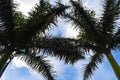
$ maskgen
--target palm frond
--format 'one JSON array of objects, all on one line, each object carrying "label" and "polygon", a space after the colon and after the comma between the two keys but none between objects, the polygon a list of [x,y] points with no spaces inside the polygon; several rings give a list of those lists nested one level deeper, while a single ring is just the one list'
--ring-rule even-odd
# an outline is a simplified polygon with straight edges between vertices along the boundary
[{"label": "palm frond", "polygon": [[[15,41],[19,41],[16,43],[24,43],[21,45],[25,45],[26,43],[31,41],[34,36],[37,36],[35,35],[39,33],[40,34],[46,33],[44,32],[52,27],[52,25],[55,25],[57,21],[57,18],[65,12],[65,10],[69,7],[64,5],[58,6],[51,6],[49,2],[43,2],[45,1],[43,0],[40,1],[44,1],[42,2],[41,2],[37,5],[36,6],[32,12],[28,14],[30,14],[30,15],[26,22],[25,28],[20,31],[21,30],[17,31],[16,30],[16,34],[18,34],[16,39],[18,39]],[[45,8],[44,10],[42,9]],[[20,45],[22,44],[17,44]],[[22,40],[21,38],[22,36]],[[45,4],[42,4],[43,3]]]},{"label": "palm frond", "polygon": [[[30,14],[30,16],[28,20],[26,25],[27,27],[26,28],[26,32],[28,32],[28,31],[32,33],[34,32],[34,33],[39,31],[44,33],[47,28],[48,30],[51,26],[51,25],[55,24],[56,26],[57,18],[57,17],[61,15],[61,14],[65,12],[65,10],[69,7],[67,6],[59,6],[55,7],[50,5],[50,3],[46,2],[45,3],[44,7],[42,4],[38,4],[35,8],[35,10],[33,10]],[[44,8],[45,6],[45,10]]]},{"label": "palm frond", "polygon": [[81,28],[85,26],[83,22],[82,22],[78,19],[77,19],[71,15],[67,14],[63,15],[70,20],[68,21],[72,21],[72,22],[75,26],[76,29]]},{"label": "palm frond", "polygon": [[13,0],[0,0],[0,18],[4,24],[5,27],[7,27],[5,28],[9,30],[14,28],[15,27],[14,23],[13,14],[13,9],[14,7]]},{"label": "palm frond", "polygon": [[[95,16],[93,16],[89,13],[90,11],[84,9],[83,5],[81,5],[83,4],[72,0],[71,1],[74,11],[73,14],[74,12],[73,16],[74,15],[76,19],[77,19],[84,22],[84,25],[88,25],[85,27],[91,27],[91,28],[95,27],[96,21],[97,20],[93,17]],[[84,27],[86,26],[82,27],[82,28],[86,28]],[[79,18],[80,18],[81,19],[79,19]],[[94,30],[94,29],[93,28],[93,30]]]},{"label": "palm frond", "polygon": [[2,22],[2,26],[4,27],[5,31],[4,33],[6,34],[6,40],[7,38],[6,43],[12,45],[16,42],[15,41],[14,39],[15,37],[15,33],[14,35],[15,32],[14,30],[15,24],[14,20],[15,22],[13,15],[16,5],[13,3],[13,0],[0,0],[0,18]]},{"label": "palm frond", "polygon": [[69,6],[60,5],[62,6],[53,7],[55,6],[50,7],[52,6],[48,3],[45,3],[45,6],[47,6],[47,10],[46,8],[44,12],[40,12],[42,11],[44,6],[43,6],[40,4],[35,7],[35,11],[34,9],[30,14],[30,17],[29,18],[26,22],[25,29],[20,33],[22,33],[20,37],[22,36],[23,37],[23,41],[22,39],[20,40],[18,36],[18,41],[25,42],[24,45],[27,41],[31,41],[31,40],[38,32],[41,33],[46,33],[44,32],[52,27],[52,25],[55,25],[57,21],[57,17],[58,17],[63,14],[68,7]]},{"label": "palm frond", "polygon": [[72,64],[80,59],[84,59],[84,55],[81,49],[80,49],[75,45],[75,41],[77,40],[68,38],[67,39],[63,38],[55,38],[49,39],[43,38],[45,39],[41,38],[43,39],[38,39],[32,42],[30,42],[32,43],[27,46],[29,47],[33,47],[32,51],[34,48],[38,48],[41,52],[42,51],[48,55],[50,55],[56,57],[61,60],[63,60],[67,63],[72,63]]},{"label": "palm frond", "polygon": [[116,42],[118,42],[119,45],[120,43],[120,28],[119,28],[114,37]]},{"label": "palm frond", "polygon": [[113,49],[119,48],[120,50],[120,27],[116,33],[115,33],[113,37],[112,42],[110,45]]},{"label": "palm frond", "polygon": [[115,16],[116,20],[118,20],[120,15],[120,0],[118,0],[117,2],[116,0],[115,11]]},{"label": "palm frond", "polygon": [[112,34],[113,30],[115,27],[116,22],[114,21],[118,20],[120,12],[120,1],[118,0],[104,0],[104,12],[103,12],[101,20],[102,26],[103,30],[102,28],[103,34]]},{"label": "palm frond", "polygon": [[77,47],[80,47],[78,48],[82,49],[86,52],[83,53],[89,52],[91,50],[95,52],[102,53],[104,52],[104,49],[100,48],[102,47],[93,43],[88,42],[80,40],[79,39],[77,45],[76,43]]},{"label": "palm frond", "polygon": [[[84,30],[81,31],[84,32],[87,36],[88,34],[87,38],[88,36],[89,40],[96,41],[97,43],[101,43],[99,42],[103,43],[102,42],[101,36],[102,37],[104,36],[100,33],[99,28],[96,27],[98,27],[97,24],[98,26],[97,21],[98,21],[95,17],[94,11],[87,10],[83,7],[81,3],[71,0],[72,5],[74,10],[71,16],[72,16],[74,17],[70,18],[72,22],[72,19],[75,24],[76,24],[76,22],[78,22],[80,23],[77,23],[76,27],[77,26]],[[77,21],[75,22],[75,19],[79,21]],[[97,35],[97,39],[96,37]]]},{"label": "palm frond", "polygon": [[91,58],[90,62],[86,65],[84,73],[84,80],[88,80],[89,78],[89,76],[90,78],[92,74],[93,76],[93,71],[97,70],[95,69],[99,67],[97,67],[99,62],[100,63],[101,63],[103,59],[103,57],[104,57],[102,53],[98,53],[100,54],[94,54]]},{"label": "palm frond", "polygon": [[30,69],[31,67],[34,71],[35,70],[40,73],[48,80],[54,80],[52,73],[53,73],[51,65],[47,62],[49,61],[44,60],[44,57],[40,56],[35,56],[31,54],[28,53],[20,55],[21,57],[22,55],[21,60],[25,61],[28,65],[29,67],[30,65]]},{"label": "palm frond", "polygon": [[14,11],[14,15],[13,16],[15,20],[15,30],[18,29],[23,29],[25,27],[26,21],[26,17],[25,19],[26,16],[21,13],[23,12],[18,11]]}]

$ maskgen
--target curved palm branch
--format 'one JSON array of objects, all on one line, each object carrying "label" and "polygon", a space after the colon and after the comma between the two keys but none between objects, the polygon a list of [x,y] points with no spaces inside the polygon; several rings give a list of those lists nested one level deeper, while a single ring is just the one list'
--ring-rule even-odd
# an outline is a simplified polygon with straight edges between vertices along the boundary
[{"label": "curved palm branch", "polygon": [[20,55],[21,56],[21,60],[22,60],[28,64],[29,67],[30,65],[30,69],[31,68],[42,74],[47,80],[54,80],[53,75],[50,73],[53,73],[51,65],[47,62],[49,61],[44,60],[44,57],[42,56],[35,56],[31,54],[26,53],[25,55],[25,53]]},{"label": "curved palm branch", "polygon": [[[28,32],[30,32],[28,31],[32,29],[31,33],[32,31],[35,32],[39,31],[45,33],[45,30],[50,28],[52,24],[56,25],[57,19],[58,16],[62,15],[69,6],[67,6],[63,5],[54,7],[53,5],[51,8],[51,5],[47,3],[46,2],[44,6],[43,6],[43,5],[38,6],[38,4],[35,8],[35,10],[33,10],[30,14],[29,12],[30,15],[27,21],[26,26],[26,30],[24,31]],[[45,7],[47,7],[48,6],[47,10],[46,8],[44,10],[43,9],[45,5]]]},{"label": "curved palm branch", "polygon": [[[83,33],[85,36],[88,35],[87,37],[89,37],[89,40],[96,41],[96,43],[103,43],[103,40],[102,42],[101,37],[105,37],[102,35],[101,34],[99,30],[99,27],[97,26],[98,24],[98,20],[95,18],[94,11],[92,11],[84,9],[83,5],[82,7],[82,2],[79,3],[71,0],[71,4],[72,4],[74,10],[72,15],[71,13],[71,16],[67,16],[69,17],[73,17],[68,19],[72,19],[70,20],[73,21],[74,24],[79,27],[85,32]],[[73,20],[77,19],[77,21],[76,22]]]},{"label": "curved palm branch", "polygon": [[[12,53],[22,49],[23,50],[24,50],[23,47],[26,48],[26,45],[29,44],[34,37],[35,36],[39,34],[36,34],[40,31],[41,32],[45,32],[45,30],[50,28],[51,26],[51,24],[55,24],[57,20],[57,17],[64,13],[65,9],[69,7],[67,6],[62,5],[57,7],[50,5],[50,3],[44,0],[40,0],[40,2],[30,14],[29,18],[28,19],[24,18],[24,17],[21,12],[16,12],[13,8],[13,1],[11,0],[3,1],[5,0],[0,0],[0,19],[3,23],[2,27],[6,27],[6,30],[0,31],[0,36],[2,39],[2,40],[0,39],[1,44],[5,47],[5,51],[1,57],[0,62],[0,72],[6,63],[8,59]],[[49,76],[46,78],[50,78],[50,80],[54,80],[53,79],[49,74],[50,73],[49,71],[47,75],[47,73],[42,73],[46,76],[44,77]],[[35,57],[32,59],[35,60]],[[47,64],[46,62],[46,66],[47,68]],[[28,57],[29,59],[29,56]]]},{"label": "curved palm branch", "polygon": [[97,54],[99,53],[95,54],[91,57],[91,58],[90,62],[85,66],[84,75],[84,80],[86,80],[93,75],[93,71],[97,70],[95,69],[98,68],[98,63],[101,63],[102,62],[104,57],[102,53]]},{"label": "curved palm branch", "polygon": [[[3,54],[1,57],[0,62],[0,73],[6,63],[8,59],[13,52],[18,52],[20,56],[20,53],[22,53],[18,51],[25,51],[29,52],[24,55],[24,59],[31,67],[32,68],[39,71],[49,80],[53,80],[53,78],[51,74],[50,73],[50,67],[48,63],[41,58],[41,56],[37,56],[36,58],[36,54],[38,51],[35,50],[36,47],[29,46],[35,43],[34,39],[38,41],[39,41],[39,36],[40,38],[41,34],[44,34],[46,30],[50,28],[52,25],[56,25],[57,23],[57,18],[64,13],[68,6],[62,5],[62,4],[58,6],[53,6],[48,2],[44,0],[40,0],[40,1],[38,5],[37,4],[33,11],[29,13],[29,17],[28,18],[24,18],[24,17],[22,14],[22,13],[14,11],[12,7],[13,3],[12,5],[13,1],[11,0],[7,0],[7,2],[6,2],[2,0],[0,2],[0,18],[5,26],[2,27],[8,27],[6,30],[0,31],[0,37],[2,37],[2,40],[0,39],[1,44],[5,46]],[[53,40],[48,41],[43,39],[42,41],[38,42],[38,44],[32,46],[37,46],[39,50],[40,48],[52,53],[50,55],[59,57],[60,58],[65,59],[66,62],[70,62],[72,63],[79,58],[85,58],[77,53],[79,53],[77,49],[76,49],[69,43],[64,43],[68,41],[63,41],[59,43],[58,45],[56,41],[56,40],[51,41]],[[71,52],[70,55],[73,57],[68,56],[69,55],[67,51],[71,50],[68,48],[72,48],[74,49],[73,54]],[[4,9],[6,15],[11,18],[3,18],[6,17],[2,11]],[[49,44],[47,49],[45,46],[43,46],[45,44],[47,45],[45,42],[45,40]],[[8,11],[9,13],[9,8],[7,11],[6,7],[10,8],[11,13],[7,14]],[[66,44],[68,49],[65,49],[65,50],[62,48],[66,45],[63,45]],[[51,44],[54,43],[53,41],[56,43],[57,47],[61,47],[59,48],[55,48],[55,44]],[[40,47],[42,42],[43,44],[42,47]],[[76,60],[76,55],[78,55]],[[69,61],[67,61],[71,59],[73,60]],[[35,55],[35,56],[31,56],[31,55]],[[40,46],[38,45],[39,43],[40,45]],[[68,46],[69,44],[70,46],[70,47]],[[10,5],[12,6],[7,6]],[[10,29],[8,28],[11,27]],[[51,47],[54,46],[53,48]],[[76,54],[73,56],[72,55]],[[10,24],[9,22],[10,20]],[[63,44],[59,44],[61,43]],[[34,50],[34,54],[33,52]],[[65,52],[63,52],[64,50]],[[66,52],[66,54],[64,53]],[[7,30],[9,31],[6,31]],[[50,50],[51,49],[53,50]],[[37,61],[38,60],[40,61]],[[30,64],[31,63],[33,64]]]},{"label": "curved palm branch", "polygon": [[28,48],[30,48],[29,50],[31,49],[32,51],[30,52],[34,52],[39,54],[40,50],[41,52],[42,50],[43,54],[54,56],[60,59],[61,60],[63,60],[67,63],[72,63],[72,64],[79,60],[80,59],[84,59],[84,56],[82,50],[79,49],[76,45],[77,40],[69,38],[50,38],[52,39],[44,38],[40,38],[36,40],[33,40],[29,45],[28,43]]},{"label": "curved palm branch", "polygon": [[[52,6],[51,8],[51,5],[47,3],[44,4],[46,5],[40,5],[42,4],[37,5],[34,10],[30,13],[29,13],[30,15],[26,22],[25,26],[24,26],[25,28],[21,30],[19,30],[15,33],[18,33],[17,37],[16,38],[18,42],[19,43],[24,42],[25,45],[27,42],[27,41],[31,41],[34,36],[39,33],[42,34],[40,33],[45,33],[46,30],[50,28],[51,28],[51,26],[56,24],[57,20],[57,16],[58,17],[63,14],[68,7],[68,6],[63,5],[56,7]],[[47,7],[47,8],[45,7],[45,11],[42,12],[44,6],[48,6]],[[24,39],[19,39],[22,37]],[[18,34],[20,33],[21,33],[23,34]]]},{"label": "curved palm branch", "polygon": [[113,43],[111,43],[111,46],[113,46],[113,49],[117,47],[118,48],[120,49],[120,29],[118,29],[118,30],[113,37],[114,39],[113,38]]},{"label": "curved palm branch", "polygon": [[5,26],[7,30],[12,29],[15,27],[14,23],[13,14],[13,7],[14,9],[13,1],[11,0],[0,0],[0,18],[4,24],[4,26]]},{"label": "curved palm branch", "polygon": [[[64,60],[66,63],[70,63],[72,64],[79,60],[80,59],[84,59],[84,56],[82,50],[81,51],[77,45],[76,47],[77,43],[79,46],[78,42],[79,41],[74,39],[68,38],[51,38],[51,39],[44,37],[41,38],[33,39],[32,42],[31,42],[21,49],[17,50],[17,53],[15,54],[19,54],[17,55],[22,56],[22,60],[26,62],[31,68],[36,70],[37,71],[41,73],[41,72],[44,73],[43,71],[40,71],[38,67],[38,66],[42,66],[43,65],[37,63],[40,62],[41,60],[39,61],[38,58],[45,55],[47,56],[51,56],[59,58],[60,60]],[[45,77],[47,77],[48,79],[49,75],[43,74],[43,76],[46,75]],[[46,67],[43,67],[40,69],[44,70],[45,68]],[[21,55],[21,53],[24,53],[24,55]],[[47,72],[47,71],[45,72],[46,74]],[[43,68],[44,68],[44,69],[42,69]]]},{"label": "curved palm branch", "polygon": [[8,0],[4,1],[6,0],[1,0],[0,3],[0,18],[3,24],[1,25],[3,26],[7,29],[4,30],[6,30],[5,34],[6,32],[8,39],[7,43],[8,41],[8,44],[12,44],[13,46],[14,40],[14,36],[15,38],[14,31],[15,30],[13,30],[15,26],[13,15],[14,10],[15,6],[15,5],[12,0]]},{"label": "curved palm branch", "polygon": [[[102,15],[103,16],[99,18],[101,19],[96,19],[95,16],[91,12],[95,13],[94,12],[89,10],[85,9],[81,2],[79,2],[71,0],[72,8],[73,8],[70,14],[65,14],[65,18],[66,16],[68,19],[74,23],[75,27],[80,29],[80,34],[79,32],[78,40],[84,42],[82,45],[81,43],[79,47],[85,50],[87,49],[87,51],[91,50],[96,53],[95,54],[92,58],[91,56],[91,60],[88,64],[85,69],[84,76],[84,80],[86,80],[92,75],[94,70],[95,70],[98,63],[101,62],[103,57],[101,56],[105,55],[108,59],[115,73],[119,80],[120,78],[120,71],[119,66],[116,62],[112,56],[110,51],[114,49],[114,50],[118,49],[118,47],[120,44],[119,29],[117,25],[117,20],[119,20],[120,10],[120,1],[118,0],[104,0],[104,11]],[[119,31],[115,32],[115,30],[116,29]],[[95,60],[97,61],[94,61]]]},{"label": "curved palm branch", "polygon": [[103,34],[107,34],[105,33],[109,34],[107,33],[112,34],[115,27],[116,22],[115,21],[119,19],[120,9],[120,1],[113,0],[109,1],[111,0],[104,0],[104,11],[102,15],[101,20],[100,19],[102,26],[102,30]]}]

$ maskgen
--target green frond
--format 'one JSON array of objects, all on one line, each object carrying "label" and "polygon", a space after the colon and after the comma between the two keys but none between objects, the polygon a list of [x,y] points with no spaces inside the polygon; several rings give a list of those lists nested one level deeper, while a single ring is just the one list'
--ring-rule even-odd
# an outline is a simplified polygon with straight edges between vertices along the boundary
[{"label": "green frond", "polygon": [[120,10],[120,1],[118,0],[104,0],[104,11],[101,18],[102,30],[102,31],[104,35],[108,34],[112,34],[114,29],[115,29],[116,20],[120,19],[119,18]]},{"label": "green frond", "polygon": [[[85,27],[81,27],[84,28],[88,27],[88,28],[91,27],[92,28],[96,26],[95,23],[96,25],[96,20],[94,15],[93,17],[90,10],[85,10],[83,6],[82,7],[82,3],[81,3],[74,1],[71,0],[71,3],[73,7],[74,11],[73,12],[73,17],[74,15],[77,20],[78,18],[78,20],[83,22],[85,26],[86,25],[86,26],[87,27],[83,26]],[[92,10],[92,12],[93,12],[93,11]]]},{"label": "green frond", "polygon": [[[26,43],[30,42],[34,36],[38,35],[38,33],[40,34],[44,34],[46,30],[48,30],[53,26],[51,25],[57,24],[57,18],[65,12],[65,10],[69,7],[64,5],[56,6],[51,6],[49,2],[44,2],[44,4],[42,4],[43,2],[41,4],[41,2],[31,11],[33,12],[29,13],[30,15],[26,22],[24,23],[26,23],[24,29],[17,31],[16,30],[17,37],[16,39],[17,43],[21,43],[17,45],[21,45],[19,46],[24,45],[26,45]],[[45,8],[43,12],[43,10],[44,6]],[[45,0],[41,0],[43,1]],[[22,40],[21,38],[22,36]],[[21,44],[22,43],[24,44]]]},{"label": "green frond", "polygon": [[13,45],[15,42],[14,37],[15,39],[15,34],[13,33],[15,33],[14,29],[15,25],[15,21],[13,15],[14,17],[14,13],[16,5],[16,4],[13,3],[13,0],[0,0],[0,18],[2,23],[2,27],[4,27],[4,32],[1,34],[4,36],[4,40],[6,41],[4,41],[8,46],[8,44]]},{"label": "green frond", "polygon": [[101,44],[103,42],[101,38],[102,37],[104,36],[100,33],[99,27],[96,25],[98,25],[98,21],[95,17],[94,11],[87,10],[83,7],[81,3],[71,0],[71,4],[72,4],[74,10],[73,11],[70,17],[72,16],[72,18],[70,18],[72,22],[73,21],[76,25],[77,26],[81,29],[83,30],[81,31],[80,32],[81,35],[81,32],[83,32],[83,34],[87,35],[88,39],[89,40],[94,41],[96,43],[100,43]]},{"label": "green frond", "polygon": [[44,55],[45,54],[55,57],[56,57],[61,60],[63,60],[67,63],[72,63],[72,64],[80,59],[84,59],[84,56],[82,51],[75,45],[75,41],[77,41],[75,39],[65,38],[53,38],[49,39],[44,38],[36,40],[30,43],[32,44],[29,44],[29,47],[38,48],[41,52],[42,50]]},{"label": "green frond", "polygon": [[13,9],[14,7],[13,0],[0,0],[0,19],[1,19],[3,23],[7,30],[8,29],[9,30],[14,28],[15,27],[14,23],[13,14]]},{"label": "green frond", "polygon": [[117,49],[116,48],[120,49],[120,27],[116,33],[115,33],[113,37],[112,42],[110,45],[113,49]]},{"label": "green frond", "polygon": [[66,16],[64,17],[69,19],[67,20],[73,23],[71,24],[74,24],[76,29],[77,29],[81,28],[85,26],[83,22],[82,22],[78,19],[77,19],[73,16],[69,14],[65,14],[64,16]]},{"label": "green frond", "polygon": [[79,36],[78,34],[78,39],[81,40],[82,39],[84,41],[92,41],[88,38],[90,38],[84,30],[83,27],[85,27],[84,21],[83,23],[81,20],[77,19],[73,16],[68,14],[65,14],[65,18],[66,16],[69,20],[70,21],[74,24],[76,29],[80,29]]},{"label": "green frond", "polygon": [[15,11],[13,15],[15,22],[15,29],[23,29],[25,27],[26,21],[25,15],[22,14],[22,12]]},{"label": "green frond", "polygon": [[84,50],[84,53],[89,52],[91,50],[95,52],[102,53],[104,53],[104,49],[101,49],[101,46],[95,44],[87,41],[79,40],[78,41],[77,45],[76,43],[77,47],[79,47],[79,48]]},{"label": "green frond", "polygon": [[101,63],[103,59],[103,57],[104,57],[102,53],[98,53],[100,54],[94,54],[91,58],[90,62],[86,65],[84,73],[84,80],[88,80],[91,76],[92,74],[93,76],[93,71],[97,70],[95,69],[99,67],[97,67],[99,62],[100,63]]},{"label": "green frond", "polygon": [[[39,4],[35,7],[35,11],[34,9],[30,14],[30,16],[27,22],[27,23],[26,27],[27,25],[26,31],[30,31],[33,32],[31,31],[35,32],[39,31],[44,33],[46,29],[49,29],[50,28],[52,24],[56,24],[57,20],[57,17],[61,15],[63,12],[64,14],[64,11],[69,7],[65,6],[59,6],[55,7],[50,5],[50,3],[44,3],[46,4],[43,6],[40,4]],[[45,5],[45,9],[44,8]]]},{"label": "green frond", "polygon": [[27,53],[25,54],[21,54],[22,58],[21,56],[21,60],[22,60],[27,63],[28,66],[31,66],[29,67],[36,71],[40,73],[48,80],[54,80],[52,73],[53,73],[51,65],[47,62],[49,61],[44,60],[44,57],[40,56],[35,56],[31,54]]},{"label": "green frond", "polygon": [[116,42],[118,42],[119,45],[120,43],[120,29],[118,29],[118,31],[116,33],[114,37]]},{"label": "green frond", "polygon": [[119,17],[120,15],[120,0],[118,0],[116,1],[115,10],[115,16],[116,20],[120,19]]},{"label": "green frond", "polygon": [[38,4],[35,8],[35,10],[33,10],[30,14],[30,16],[26,22],[25,28],[23,32],[22,31],[22,36],[24,39],[24,40],[28,41],[26,40],[31,41],[28,39],[32,39],[36,34],[36,33],[40,32],[41,33],[45,33],[45,31],[50,29],[52,26],[52,25],[56,25],[57,23],[57,18],[65,12],[65,11],[68,7],[69,6],[64,6],[64,5],[53,7],[55,6],[50,7],[52,6],[49,6],[49,4],[45,3],[46,5],[45,6],[48,6],[47,9],[46,8],[44,12],[40,12],[42,11],[44,6],[40,5],[42,4]]}]

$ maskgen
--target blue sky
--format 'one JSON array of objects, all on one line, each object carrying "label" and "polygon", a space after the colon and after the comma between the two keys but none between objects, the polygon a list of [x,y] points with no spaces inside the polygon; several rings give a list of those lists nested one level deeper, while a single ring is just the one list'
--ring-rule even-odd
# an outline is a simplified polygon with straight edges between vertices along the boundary
[{"label": "blue sky", "polygon": [[[73,65],[70,65],[66,64],[62,61],[57,60],[56,58],[49,57],[46,59],[50,60],[50,62],[54,68],[54,69],[56,72],[56,80],[82,80],[83,76],[82,78],[85,63],[89,60],[87,59],[84,61],[79,61],[72,66]],[[44,80],[44,78],[39,74],[32,70],[24,63],[19,60],[20,59],[14,58],[13,60],[7,68],[2,77],[2,80]],[[104,58],[104,62],[103,63],[99,65],[99,69],[96,70],[93,77],[89,80],[117,80],[113,72],[111,67],[106,58]],[[73,29],[72,25],[67,23],[63,24],[64,22],[64,21],[60,19],[59,23],[59,27],[55,28],[52,31],[51,29],[51,34],[55,36],[68,37],[70,37],[75,38],[77,35],[78,34],[77,31],[73,30]],[[17,1],[20,5],[18,10],[22,11],[26,16],[27,14],[26,12],[30,11],[30,9],[40,0],[31,0],[33,1],[27,0],[14,0]],[[86,0],[85,5],[86,6],[91,9],[95,10],[97,12],[97,16],[101,16],[99,14],[102,9],[100,5],[101,5],[100,0],[92,0],[92,3],[91,0]],[[115,58],[118,62],[120,65],[120,61],[119,57],[120,57],[119,51],[113,51],[113,56],[114,54]],[[64,0],[64,2],[66,2],[69,0]]]}]

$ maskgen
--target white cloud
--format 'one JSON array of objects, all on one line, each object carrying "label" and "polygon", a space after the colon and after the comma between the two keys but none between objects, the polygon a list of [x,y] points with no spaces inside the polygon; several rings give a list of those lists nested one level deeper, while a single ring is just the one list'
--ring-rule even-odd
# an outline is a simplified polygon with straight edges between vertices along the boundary
[{"label": "white cloud", "polygon": [[[62,61],[61,61],[54,57],[47,57],[46,60],[49,60],[50,64],[52,65],[53,69],[55,72],[55,78],[59,78],[65,80],[69,80],[67,78],[69,73],[67,74],[64,73],[67,71],[66,68],[71,68],[72,69],[72,66],[66,64]],[[27,76],[33,76],[37,78],[40,78],[40,80],[44,80],[44,78],[39,74],[33,70],[29,68],[26,64],[22,62],[17,58],[15,58],[14,60],[13,58],[12,64],[11,62],[10,66],[7,66],[10,68],[6,70],[8,71],[12,71],[10,70],[14,71],[10,73],[14,75],[15,75],[16,72],[17,74],[16,70],[18,69],[25,68],[29,71],[28,72],[26,72],[30,74]],[[31,80],[33,79],[29,79],[29,77],[25,77],[26,78],[30,80]],[[5,78],[4,76],[1,78],[5,80]],[[70,72],[73,73],[72,71]],[[16,77],[17,79],[17,76]],[[74,80],[74,77],[73,78]]]},{"label": "white cloud", "polygon": [[62,36],[68,38],[76,38],[78,36],[79,32],[79,30],[75,29],[73,25],[71,23],[67,23],[66,25],[65,23],[64,29],[65,31]]},{"label": "white cloud", "polygon": [[28,15],[27,11],[28,13],[36,4],[37,2],[38,4],[39,0],[31,0],[33,1],[29,0],[23,0],[25,1],[21,0],[14,0],[17,4],[18,2],[19,7],[18,5],[18,11],[22,11],[24,15]]},{"label": "white cloud", "polygon": [[59,19],[58,20],[58,25],[57,23],[58,27],[55,26],[55,27],[49,30],[49,34],[55,36],[63,37],[68,38],[77,38],[77,37],[79,33],[79,29],[76,29],[71,23],[66,21],[67,20]]},{"label": "white cloud", "polygon": [[28,66],[23,62],[19,59],[18,58],[14,58],[10,64],[8,66],[3,74],[1,78],[3,80],[17,80],[15,79],[20,80],[44,80],[42,76],[33,70],[29,68],[31,67]]},{"label": "white cloud", "polygon": [[24,62],[19,59],[21,58],[16,57],[12,60],[12,64],[16,67],[20,68],[21,67],[27,67],[27,66]]}]

